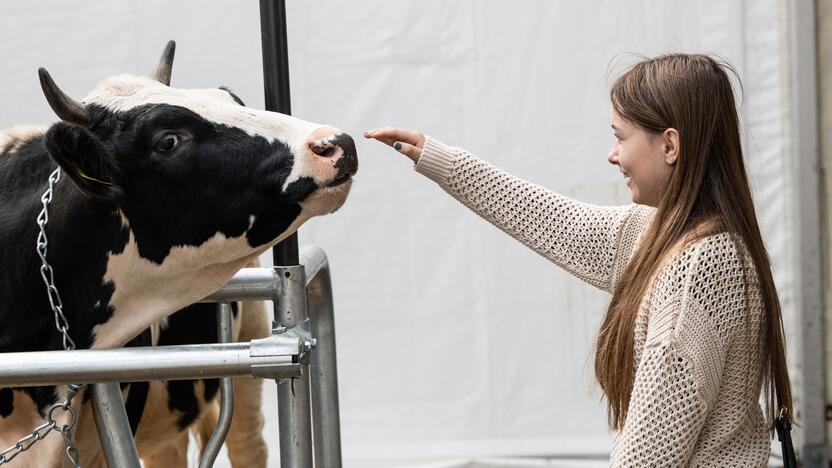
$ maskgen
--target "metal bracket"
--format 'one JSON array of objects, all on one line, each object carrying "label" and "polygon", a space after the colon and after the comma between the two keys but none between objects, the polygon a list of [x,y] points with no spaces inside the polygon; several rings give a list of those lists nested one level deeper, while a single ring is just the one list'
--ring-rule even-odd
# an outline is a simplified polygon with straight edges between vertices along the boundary
[{"label": "metal bracket", "polygon": [[299,339],[301,352],[300,355],[300,362],[307,362],[309,353],[317,347],[317,339],[312,337],[310,329],[310,320],[308,317],[306,320],[292,328],[287,329],[274,320],[272,323],[272,335],[281,335]]},{"label": "metal bracket", "polygon": [[308,319],[297,326],[287,329],[273,322],[272,335],[265,338],[251,340],[250,356],[255,361],[259,358],[265,358],[277,356],[292,356],[294,365],[289,368],[285,365],[275,366],[268,364],[252,364],[252,374],[258,377],[274,379],[294,378],[302,375],[300,363],[308,363],[308,353],[317,346],[317,340],[310,335]]}]

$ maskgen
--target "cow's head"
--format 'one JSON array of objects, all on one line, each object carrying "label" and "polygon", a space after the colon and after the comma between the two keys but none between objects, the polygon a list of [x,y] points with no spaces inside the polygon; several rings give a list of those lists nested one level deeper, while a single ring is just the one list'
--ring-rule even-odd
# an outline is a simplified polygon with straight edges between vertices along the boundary
[{"label": "cow's head", "polygon": [[220,288],[234,273],[266,249],[289,235],[310,217],[332,212],[343,204],[358,166],[353,139],[340,130],[276,113],[247,108],[226,89],[176,89],[169,86],[174,44],[170,41],[152,77],[120,76],[106,80],[79,102],[62,92],[43,68],[39,74],[46,99],[61,120],[48,129],[44,142],[48,152],[92,206],[101,206],[102,221],[119,236],[98,261],[103,291],[112,291],[91,307],[107,309],[112,315],[94,329],[96,347],[120,346],[152,323]]},{"label": "cow's head", "polygon": [[[175,247],[197,247],[213,242],[209,262],[230,261],[257,253],[287,236],[310,217],[336,211],[345,200],[358,165],[353,138],[335,128],[312,123],[286,115],[245,107],[238,97],[226,89],[177,89],[169,86],[174,43],[170,41],[152,77],[118,76],[102,82],[79,103],[62,92],[43,68],[39,70],[42,87],[49,104],[62,121],[53,125],[46,134],[46,146],[51,156],[86,196],[112,206],[129,228],[141,257],[161,266]],[[198,269],[198,255],[188,260]],[[235,242],[222,245],[226,238]]]}]

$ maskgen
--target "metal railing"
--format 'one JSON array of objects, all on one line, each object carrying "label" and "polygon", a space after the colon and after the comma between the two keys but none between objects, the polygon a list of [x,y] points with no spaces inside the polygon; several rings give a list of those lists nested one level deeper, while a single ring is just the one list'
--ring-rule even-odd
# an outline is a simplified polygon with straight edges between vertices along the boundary
[{"label": "metal railing", "polygon": [[[289,468],[337,468],[341,466],[340,432],[332,291],[328,260],[324,251],[319,247],[307,246],[300,251],[300,265],[242,269],[222,288],[202,301],[218,303],[218,327],[220,343],[199,345],[140,347],[124,349],[53,351],[0,354],[0,387],[18,387],[56,385],[70,382],[93,384],[91,400],[102,448],[109,467],[140,467],[139,461],[124,406],[119,382],[221,378],[220,389],[221,410],[217,429],[202,454],[200,466],[212,466],[231,423],[234,398],[232,376],[250,376],[277,380],[280,454],[281,466]],[[271,336],[242,343],[231,343],[229,302],[238,300],[270,300],[274,302],[275,318]]]}]

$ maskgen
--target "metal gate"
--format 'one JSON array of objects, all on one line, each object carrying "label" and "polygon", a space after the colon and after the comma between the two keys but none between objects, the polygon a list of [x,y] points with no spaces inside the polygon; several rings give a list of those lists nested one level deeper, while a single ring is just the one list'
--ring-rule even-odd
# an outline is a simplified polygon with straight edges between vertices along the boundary
[{"label": "metal gate", "polygon": [[[127,417],[119,382],[220,378],[220,414],[217,428],[205,448],[199,467],[212,466],[230,426],[234,401],[232,376],[249,376],[276,380],[278,392],[279,436],[281,466],[288,468],[341,467],[340,431],[332,290],[328,259],[321,247],[307,246],[300,251],[300,265],[269,268],[247,268],[240,271],[222,288],[202,301],[218,303],[218,326],[220,343],[212,344],[148,347],[121,349],[0,353],[0,387],[27,387],[79,383],[92,384],[92,405],[99,437],[109,467],[140,468],[139,460]],[[270,300],[274,302],[275,319],[270,337],[239,343],[231,343],[231,300]]]}]

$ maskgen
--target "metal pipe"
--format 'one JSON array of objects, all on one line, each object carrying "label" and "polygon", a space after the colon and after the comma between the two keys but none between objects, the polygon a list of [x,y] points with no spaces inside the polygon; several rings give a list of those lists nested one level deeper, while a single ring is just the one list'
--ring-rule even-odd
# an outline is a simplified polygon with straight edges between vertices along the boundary
[{"label": "metal pipe", "polygon": [[128,468],[140,468],[141,466],[125,408],[122,393],[118,382],[96,383],[92,389],[92,405],[95,422],[104,455],[109,467]]},{"label": "metal pipe", "polygon": [[325,269],[329,271],[329,264],[327,256],[324,250],[320,247],[313,245],[306,245],[301,249],[300,254],[301,264],[305,267],[306,285],[307,287],[313,282],[321,270]]},{"label": "metal pipe", "polygon": [[[308,376],[308,365],[301,362],[301,376],[296,378],[277,380],[279,424],[280,456],[280,466],[287,468],[309,468],[313,466]],[[307,321],[306,302],[306,287],[305,270],[302,265],[274,267],[281,282],[282,294],[275,298],[275,318],[278,325],[287,329],[301,325]],[[304,343],[307,350],[312,346],[311,341]]]},{"label": "metal pipe", "polygon": [[309,373],[310,377],[314,456],[316,468],[338,468],[342,467],[340,429],[334,311],[331,278],[328,260],[322,248],[315,246],[306,246],[300,251],[301,262],[307,269],[307,309],[310,321],[311,334],[316,340],[316,349],[310,355]]},{"label": "metal pipe", "polygon": [[291,105],[288,60],[288,44],[286,26],[285,0],[260,0],[261,45],[264,77],[264,87],[265,109],[269,111],[279,112],[287,115],[291,115]]},{"label": "metal pipe", "polygon": [[[199,463],[199,468],[208,468],[212,467],[228,433],[232,420],[235,394],[234,393],[233,378],[225,377],[220,380],[220,411],[216,429],[206,445]],[[217,317],[218,337],[219,343],[227,343],[232,341],[232,311],[230,303],[219,303],[217,307]]]},{"label": "metal pipe", "polygon": [[280,294],[280,283],[275,276],[275,271],[271,268],[246,268],[242,269],[229,280],[222,288],[210,295],[200,301],[204,303],[209,302],[226,302],[242,300],[271,300]]},{"label": "metal pipe", "polygon": [[[68,382],[91,383],[114,381],[125,382],[156,380],[177,380],[211,378],[242,375],[253,375],[263,378],[275,378],[294,377],[300,375],[300,367],[295,361],[299,352],[291,352],[291,347],[298,347],[297,342],[291,346],[283,344],[279,355],[271,350],[276,348],[274,337],[244,343],[213,344],[131,348],[123,349],[55,351],[0,353],[0,387],[27,387],[57,385]],[[262,347],[269,352],[257,352]]]}]

